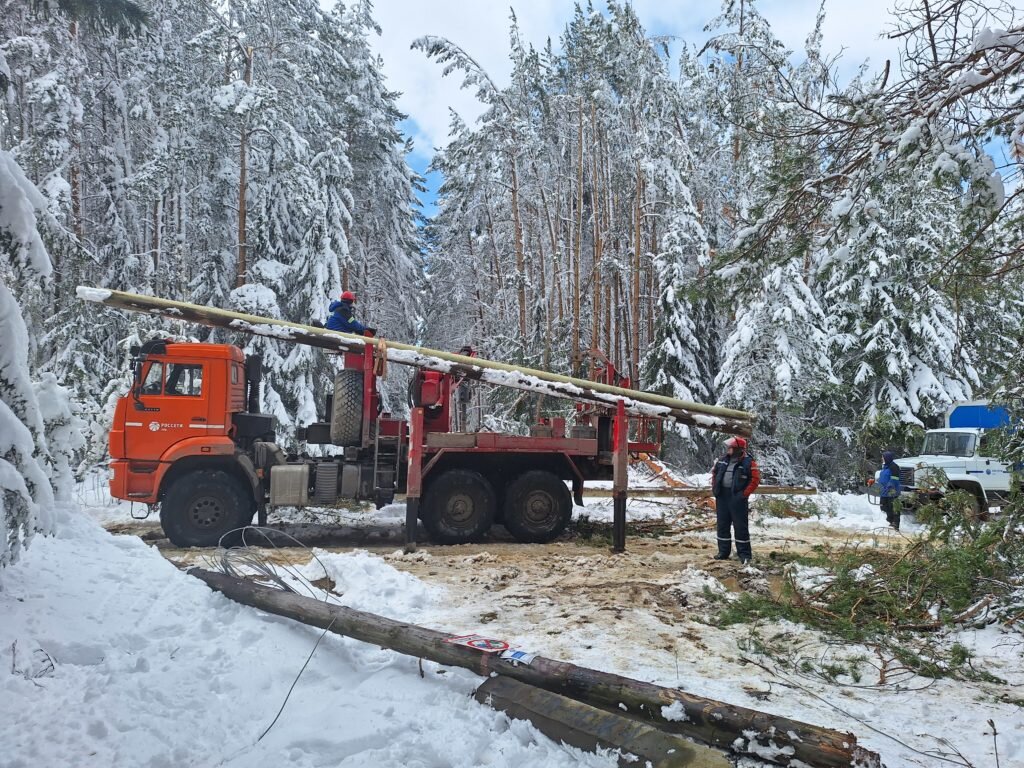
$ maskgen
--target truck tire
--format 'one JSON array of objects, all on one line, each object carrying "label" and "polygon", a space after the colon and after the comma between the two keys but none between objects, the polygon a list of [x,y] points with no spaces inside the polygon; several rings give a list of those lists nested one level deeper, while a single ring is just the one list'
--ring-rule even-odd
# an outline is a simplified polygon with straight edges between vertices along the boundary
[{"label": "truck tire", "polygon": [[453,469],[445,472],[431,482],[424,494],[422,513],[424,525],[434,542],[445,544],[460,544],[478,540],[492,525],[497,504],[494,490],[488,481],[479,473],[462,469]]},{"label": "truck tire", "polygon": [[221,470],[196,470],[176,478],[165,493],[161,504],[160,519],[162,527],[169,540],[177,547],[191,547],[232,546],[240,540],[240,532],[236,530],[251,524],[255,511],[255,504],[250,489],[236,477]]},{"label": "truck tire", "polygon": [[970,495],[967,519],[973,522],[983,522],[989,520],[988,506],[981,492],[977,491],[967,490]]},{"label": "truck tire", "polygon": [[546,543],[554,539],[564,531],[572,515],[572,498],[564,482],[555,474],[541,470],[531,470],[517,477],[506,489],[503,505],[504,526],[518,541],[526,543]]},{"label": "truck tire", "polygon": [[331,419],[331,440],[334,445],[347,447],[360,445],[363,419],[363,371],[351,369],[343,369],[335,375]]}]

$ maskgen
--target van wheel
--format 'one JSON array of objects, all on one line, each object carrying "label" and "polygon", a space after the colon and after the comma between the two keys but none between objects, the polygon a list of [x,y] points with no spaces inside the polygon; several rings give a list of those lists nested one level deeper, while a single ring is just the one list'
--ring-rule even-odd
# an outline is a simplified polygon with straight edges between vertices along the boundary
[{"label": "van wheel", "polygon": [[240,528],[251,524],[255,511],[255,505],[251,491],[236,477],[221,470],[197,470],[178,477],[167,490],[161,503],[160,520],[165,534],[174,545],[180,547],[192,547],[233,546],[241,540]]},{"label": "van wheel", "polygon": [[493,523],[496,505],[495,493],[489,482],[479,473],[461,469],[453,469],[445,472],[431,482],[424,494],[422,513],[423,522],[433,541],[444,544],[460,544],[477,540],[488,531]]},{"label": "van wheel", "polygon": [[562,533],[571,518],[572,510],[572,500],[568,488],[558,476],[550,472],[539,470],[533,470],[520,475],[506,489],[503,507],[504,525],[517,540],[526,543],[547,543]]}]

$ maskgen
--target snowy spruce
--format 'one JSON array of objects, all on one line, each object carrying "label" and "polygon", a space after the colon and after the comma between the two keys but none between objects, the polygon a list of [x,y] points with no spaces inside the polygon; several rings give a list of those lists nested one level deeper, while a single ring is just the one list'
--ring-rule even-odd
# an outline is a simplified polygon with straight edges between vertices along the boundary
[{"label": "snowy spruce", "polygon": [[[780,479],[852,485],[863,473],[862,458],[883,443],[899,451],[957,400],[996,396],[1019,385],[1022,306],[1021,104],[1019,19],[1004,9],[962,2],[933,13],[939,36],[928,38],[927,7],[911,3],[896,23],[905,45],[900,61],[842,83],[821,47],[823,15],[809,24],[802,50],[786,50],[754,2],[725,2],[700,39],[687,41],[675,59],[626,4],[578,5],[558,38],[538,46],[525,38],[513,13],[509,20],[510,79],[483,70],[470,49],[436,35],[417,39],[424,66],[462,81],[486,108],[474,125],[452,115],[451,139],[432,162],[443,177],[436,216],[424,221],[416,204],[425,183],[406,162],[412,145],[371,45],[378,28],[369,2],[325,8],[313,0],[236,1],[217,8],[196,0],[161,0],[135,5],[2,1],[0,20],[0,233],[4,342],[1,396],[13,428],[4,430],[5,511],[13,554],[36,526],[44,475],[58,484],[104,459],[103,438],[113,401],[126,388],[129,347],[154,336],[234,342],[263,355],[267,370],[262,406],[278,419],[280,440],[292,448],[296,429],[318,419],[334,361],[313,350],[117,313],[75,300],[75,284],[142,292],[302,321],[324,318],[328,301],[343,288],[357,292],[359,318],[386,337],[454,350],[470,344],[486,357],[584,375],[598,349],[636,384],[682,398],[748,408],[761,416],[755,441],[764,466]],[[565,406],[492,389],[478,394],[476,422],[521,432],[531,418]],[[717,451],[714,436],[685,429],[669,437],[670,456],[696,471]],[[400,414],[406,406],[406,380],[396,371],[385,382],[386,408]],[[44,420],[37,391],[63,402],[60,418]],[[956,11],[970,15],[972,26],[946,24]]]}]

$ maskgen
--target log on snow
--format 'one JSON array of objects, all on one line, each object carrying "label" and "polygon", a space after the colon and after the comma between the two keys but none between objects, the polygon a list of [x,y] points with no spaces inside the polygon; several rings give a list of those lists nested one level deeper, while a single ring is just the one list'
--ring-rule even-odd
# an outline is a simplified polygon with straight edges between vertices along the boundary
[{"label": "log on snow", "polygon": [[[707,498],[713,496],[712,489],[708,487],[630,487],[629,492],[629,497],[635,500],[649,498]],[[814,495],[818,493],[817,489],[805,487],[758,486],[753,493],[763,495]],[[613,496],[613,490],[609,488],[591,488],[585,486],[582,493],[584,498],[608,498]]]},{"label": "log on snow", "polygon": [[618,762],[621,768],[643,765],[652,768],[732,768],[732,762],[721,751],[700,745],[618,712],[612,712],[500,675],[489,678],[477,688],[473,696],[477,701],[505,713],[512,718],[528,720],[540,731],[556,742],[563,742],[592,753],[598,747],[621,750]]},{"label": "log on snow", "polygon": [[438,663],[466,668],[486,677],[494,672],[611,711],[620,711],[655,723],[661,729],[678,733],[713,746],[752,755],[786,765],[792,760],[822,768],[857,766],[880,768],[879,755],[857,746],[855,736],[701,697],[683,691],[537,656],[528,664],[520,664],[450,642],[448,634],[345,607],[327,603],[200,568],[190,568],[188,572],[235,601],[342,635]]},{"label": "log on snow", "polygon": [[129,311],[165,316],[172,319],[228,329],[338,351],[362,350],[367,344],[372,344],[391,362],[447,373],[453,373],[486,383],[609,407],[623,400],[630,415],[666,418],[679,423],[711,430],[750,436],[756,415],[742,411],[680,400],[657,394],[624,388],[510,364],[425,348],[379,338],[373,338],[275,319],[131,293],[81,286],[76,290],[79,298]]}]

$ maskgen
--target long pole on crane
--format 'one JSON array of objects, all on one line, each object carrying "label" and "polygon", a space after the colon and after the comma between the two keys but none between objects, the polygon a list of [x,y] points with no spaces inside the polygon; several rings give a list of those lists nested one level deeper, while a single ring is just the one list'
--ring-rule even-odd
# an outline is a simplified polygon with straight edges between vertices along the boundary
[{"label": "long pole on crane", "polygon": [[78,298],[124,310],[165,317],[338,351],[362,350],[367,344],[375,345],[377,354],[391,362],[457,375],[491,384],[540,393],[570,400],[614,408],[621,399],[626,413],[635,416],[661,417],[682,424],[721,432],[750,436],[756,416],[748,412],[690,402],[638,390],[629,389],[529,368],[426,348],[378,338],[373,338],[270,318],[143,295],[84,286],[78,286]]}]

